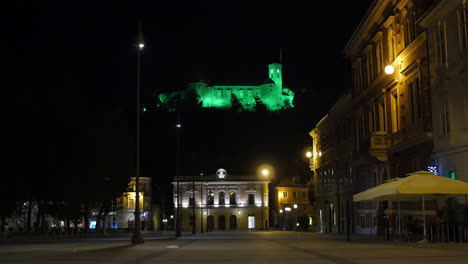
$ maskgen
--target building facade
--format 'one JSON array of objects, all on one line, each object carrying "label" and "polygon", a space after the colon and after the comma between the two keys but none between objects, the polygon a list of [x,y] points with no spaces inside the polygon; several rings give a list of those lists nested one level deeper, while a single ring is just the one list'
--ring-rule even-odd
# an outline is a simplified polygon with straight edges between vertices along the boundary
[{"label": "building facade", "polygon": [[352,173],[352,162],[354,142],[353,135],[354,123],[351,100],[351,93],[347,92],[343,97],[339,99],[335,105],[329,112],[314,128],[309,134],[312,138],[313,148],[312,155],[310,159],[310,168],[314,176],[314,187],[317,221],[317,231],[326,232],[344,232],[346,227],[345,224],[346,204],[351,200],[355,191],[354,179]]},{"label": "building facade", "polygon": [[[431,46],[442,41],[447,44],[447,36],[441,38],[440,17],[445,15],[449,23],[445,23],[443,29],[453,35],[466,29],[466,1],[374,0],[363,19],[344,48],[344,54],[351,63],[353,83],[352,87],[310,133],[313,140],[314,154],[311,158],[310,165],[314,178],[318,214],[321,219],[321,231],[344,232],[346,228],[343,221],[350,221],[352,232],[363,234],[383,234],[388,223],[392,233],[397,228],[396,203],[388,202],[366,202],[352,203],[352,195],[383,183],[387,180],[398,177],[404,177],[409,173],[427,169],[443,162],[445,156],[450,156],[454,159],[466,160],[462,154],[458,157],[452,153],[461,151],[466,146],[463,115],[458,116],[457,129],[447,126],[450,120],[440,113],[447,113],[451,108],[444,108],[444,102],[432,92],[448,95],[447,88],[459,96],[451,107],[457,103],[459,112],[465,111],[463,90],[466,86],[466,75],[462,69],[466,68],[466,61],[463,57],[463,38],[457,42],[459,47],[452,52],[452,57],[459,57],[459,63],[452,58],[452,71],[445,71],[456,76],[454,83],[444,84],[444,77],[434,75],[432,53],[440,53],[436,47],[431,53]],[[460,138],[446,136],[452,140],[450,147],[440,145],[435,147],[436,152],[434,156],[433,122],[442,128],[456,130]],[[410,219],[422,219],[421,203],[401,202],[401,224],[406,225]],[[433,201],[426,204],[429,223],[435,220],[437,204]],[[444,13],[437,9],[438,3],[457,7]],[[463,164],[457,166],[463,171]],[[351,212],[347,217],[346,208]],[[443,140],[445,136],[437,136]],[[438,54],[444,58],[448,56]]]},{"label": "building facade", "polygon": [[269,225],[269,221],[268,180],[256,175],[228,175],[225,169],[219,169],[215,175],[187,176],[175,177],[172,183],[174,196],[174,205],[176,212],[176,217],[179,215],[180,227],[182,231],[192,230],[194,224],[196,228],[196,232],[208,231],[266,229]]},{"label": "building facade", "polygon": [[245,110],[254,110],[257,103],[262,102],[267,108],[267,110],[272,111],[293,107],[294,92],[284,86],[282,75],[282,65],[278,63],[273,63],[268,65],[268,78],[262,82],[242,84],[229,84],[225,82],[218,83],[213,85],[209,85],[202,81],[189,84],[187,89],[182,91],[163,93],[159,95],[160,105],[166,105],[172,100],[186,96],[188,93],[193,92],[198,96],[202,107],[211,108],[231,108],[235,97]]},{"label": "building facade", "polygon": [[[135,228],[135,215],[136,195],[135,188],[136,190],[135,177],[131,177],[128,187],[128,191],[123,193],[117,202],[119,209],[111,215],[107,216],[109,218],[108,222],[112,222],[112,228]],[[139,194],[141,230],[153,230],[155,225],[160,221],[154,221],[154,218],[152,206],[152,197],[151,178],[147,177],[139,177],[140,187],[140,196]]]},{"label": "building facade", "polygon": [[277,200],[275,204],[276,224],[280,230],[294,230],[297,225],[297,216],[302,215],[307,215],[309,218],[309,226],[312,226],[314,222],[313,215],[313,209],[309,197],[309,189],[307,185],[299,182],[297,177],[282,179],[275,187],[275,196]]},{"label": "building facade", "polygon": [[434,168],[438,174],[451,178],[468,182],[468,27],[467,0],[444,0],[438,2],[436,6],[421,19],[420,24],[427,31],[429,63],[431,78],[430,82],[432,98],[433,122],[434,126],[433,133],[434,146],[433,157],[435,161]]}]

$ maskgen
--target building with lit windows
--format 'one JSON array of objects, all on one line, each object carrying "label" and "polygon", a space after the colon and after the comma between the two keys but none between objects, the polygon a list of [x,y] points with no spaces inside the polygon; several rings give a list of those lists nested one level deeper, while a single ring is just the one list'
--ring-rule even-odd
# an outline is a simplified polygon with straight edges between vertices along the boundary
[{"label": "building with lit windows", "polygon": [[268,65],[268,78],[261,82],[251,83],[243,83],[239,84],[233,83],[221,82],[210,85],[202,81],[189,84],[187,90],[173,92],[163,93],[159,95],[159,103],[161,107],[169,105],[172,100],[177,100],[194,92],[199,98],[199,102],[206,108],[231,108],[235,98],[245,110],[254,110],[257,103],[262,102],[267,108],[267,110],[272,111],[289,108],[293,107],[294,92],[284,86],[282,75],[282,65],[278,63],[273,63]]},{"label": "building with lit windows", "polygon": [[[420,24],[426,30],[428,38],[429,56],[429,65],[431,77],[430,87],[433,98],[432,103],[433,114],[432,118],[434,126],[433,133],[434,146],[433,155],[435,160],[434,169],[438,174],[451,178],[468,182],[468,52],[468,17],[467,10],[468,0],[444,0],[437,3],[432,10],[421,19]],[[461,202],[465,202],[462,198]]]},{"label": "building with lit windows", "polygon": [[292,178],[286,178],[279,182],[275,187],[275,194],[277,200],[275,204],[275,211],[277,218],[276,222],[279,229],[282,230],[294,230],[297,223],[296,219],[298,215],[306,215],[310,218],[309,225],[313,226],[313,209],[309,199],[309,187],[305,184],[301,184],[296,176]]},{"label": "building with lit windows", "polygon": [[[463,113],[463,102],[462,84],[466,77],[466,73],[462,74],[463,62],[463,38],[458,42],[460,46],[457,51],[452,51],[452,57],[459,56],[459,61],[453,64],[452,73],[459,71],[455,82],[461,85],[444,84],[443,78],[435,76],[434,84],[434,73],[445,74],[443,67],[433,71],[433,60],[430,49],[432,45],[448,38],[435,33],[443,29],[453,37],[463,26],[457,26],[457,20],[464,22],[466,3],[462,1],[374,0],[342,52],[351,63],[353,83],[352,87],[314,128],[310,133],[314,150],[310,162],[310,167],[314,174],[315,193],[322,232],[346,232],[345,222],[350,221],[352,233],[369,234],[384,234],[387,219],[392,233],[397,228],[396,203],[388,202],[364,202],[345,204],[352,200],[352,195],[373,187],[393,178],[404,177],[409,173],[428,169],[436,164],[433,154],[433,130],[433,121],[437,125],[438,116],[444,116],[433,111],[444,112],[443,101],[431,94],[431,89],[440,89],[440,94],[450,95],[442,87],[453,87],[453,91],[459,91],[458,103],[460,112]],[[408,218],[421,219],[422,215],[421,204],[416,202],[401,202],[402,225],[406,226]],[[434,221],[437,205],[434,201],[426,203],[427,222]],[[450,12],[441,12],[442,8],[437,8],[442,4],[458,7]],[[436,26],[444,15],[450,18],[451,23],[445,23],[443,28]],[[464,136],[462,125],[458,125],[460,138]],[[440,110],[432,109],[433,104],[440,105]],[[444,155],[439,147],[439,155]],[[347,207],[351,212],[346,215]],[[440,49],[434,48],[436,54]]]},{"label": "building with lit windows", "polygon": [[219,169],[215,175],[185,176],[175,177],[172,183],[174,196],[174,202],[175,212],[179,211],[180,225],[182,231],[187,231],[192,230],[195,221],[196,232],[205,231],[239,230],[260,229],[266,229],[269,225],[268,185],[270,181],[257,175],[230,175],[223,169]]},{"label": "building with lit windows", "polygon": [[312,146],[313,150],[310,160],[309,166],[314,176],[314,189],[317,221],[316,230],[323,232],[344,232],[346,227],[345,222],[346,204],[351,200],[355,190],[354,185],[354,180],[352,176],[352,156],[354,148],[353,130],[354,116],[351,101],[352,97],[350,91],[340,98],[324,118],[318,122],[309,134],[312,138]]},{"label": "building with lit windows", "polygon": [[[131,177],[128,187],[128,191],[123,193],[121,198],[117,199],[117,203],[120,208],[106,217],[109,218],[108,223],[112,223],[112,228],[135,228],[135,214],[136,196],[135,187],[136,189],[135,181],[135,177]],[[141,230],[154,230],[154,226],[159,221],[152,218],[158,216],[153,214],[152,203],[152,197],[151,178],[147,177],[139,177],[140,187],[140,195],[139,199],[140,205],[140,212]]]}]

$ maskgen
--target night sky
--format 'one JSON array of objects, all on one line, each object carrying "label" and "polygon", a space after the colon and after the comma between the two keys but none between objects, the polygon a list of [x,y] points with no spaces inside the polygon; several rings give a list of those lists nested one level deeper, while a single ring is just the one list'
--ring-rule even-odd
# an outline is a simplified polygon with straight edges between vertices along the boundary
[{"label": "night sky", "polygon": [[[353,1],[182,1],[105,1],[95,1],[91,3],[63,1],[17,1],[9,8],[4,9],[6,19],[3,41],[8,47],[2,52],[7,69],[4,73],[8,111],[8,116],[12,118],[8,136],[10,167],[21,166],[27,171],[45,175],[60,163],[64,156],[71,156],[82,141],[93,137],[96,124],[105,124],[108,133],[120,133],[122,127],[126,127],[130,136],[134,132],[137,68],[137,51],[136,47],[138,20],[141,20],[146,45],[142,54],[141,79],[142,103],[149,106],[157,92],[184,89],[188,82],[200,80],[213,81],[246,80],[261,81],[267,77],[267,65],[278,60],[282,48],[283,82],[299,96],[304,93],[313,94],[309,107],[287,121],[271,118],[268,125],[252,117],[244,124],[237,121],[232,129],[222,120],[189,120],[190,116],[181,117],[193,126],[184,130],[184,136],[193,132],[192,137],[184,137],[183,165],[197,160],[198,165],[181,169],[183,174],[214,174],[213,168],[225,167],[229,172],[253,174],[252,168],[260,162],[282,162],[278,169],[284,177],[296,162],[303,169],[308,167],[300,153],[310,141],[308,133],[342,93],[351,87],[350,65],[343,56],[342,50],[372,1]],[[174,115],[164,115],[149,111],[143,118],[142,176],[153,177],[156,187],[175,173]],[[207,144],[194,143],[202,134],[217,138]],[[254,151],[266,152],[252,155]],[[226,165],[221,160],[231,160]],[[236,141],[234,137],[246,138]]]}]

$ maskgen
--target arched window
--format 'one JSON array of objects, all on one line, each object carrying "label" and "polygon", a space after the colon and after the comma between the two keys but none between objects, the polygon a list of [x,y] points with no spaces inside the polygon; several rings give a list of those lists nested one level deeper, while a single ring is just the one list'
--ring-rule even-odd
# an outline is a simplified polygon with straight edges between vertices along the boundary
[{"label": "arched window", "polygon": [[229,193],[229,196],[230,204],[236,204],[236,193],[232,191]]},{"label": "arched window", "polygon": [[220,205],[224,205],[225,203],[225,194],[224,192],[220,192],[219,195],[219,203]]},{"label": "arched window", "polygon": [[214,203],[214,193],[210,191],[207,196],[207,204],[209,205],[213,205]]}]

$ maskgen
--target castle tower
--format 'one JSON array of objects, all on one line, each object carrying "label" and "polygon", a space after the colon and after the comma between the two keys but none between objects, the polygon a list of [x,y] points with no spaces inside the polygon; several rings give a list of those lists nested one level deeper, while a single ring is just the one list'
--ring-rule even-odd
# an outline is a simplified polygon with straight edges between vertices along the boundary
[{"label": "castle tower", "polygon": [[278,63],[273,63],[268,65],[269,69],[269,78],[273,80],[277,85],[280,90],[283,88],[282,85],[282,65]]}]

